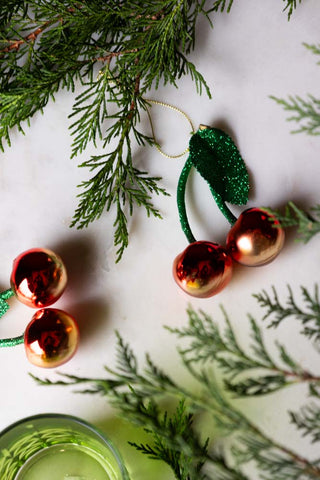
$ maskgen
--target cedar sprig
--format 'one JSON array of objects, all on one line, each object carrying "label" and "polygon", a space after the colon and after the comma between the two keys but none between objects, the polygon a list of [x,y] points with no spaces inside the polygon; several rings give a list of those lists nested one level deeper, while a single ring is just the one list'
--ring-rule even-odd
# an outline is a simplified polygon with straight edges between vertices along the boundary
[{"label": "cedar sprig", "polygon": [[[319,379],[304,369],[295,361],[282,343],[275,342],[280,362],[273,360],[265,344],[261,328],[253,317],[249,315],[251,330],[250,336],[252,340],[246,350],[240,346],[229,318],[223,308],[223,313],[226,325],[224,331],[207,315],[203,312],[198,313],[188,309],[189,321],[188,326],[180,329],[166,328],[180,338],[189,340],[187,348],[180,348],[179,352],[185,365],[194,371],[195,364],[208,363],[216,363],[224,375],[224,384],[226,388],[237,396],[258,396],[277,391],[286,386],[292,385],[298,382],[317,382]],[[261,302],[259,295],[257,300]],[[273,304],[271,308],[275,308]]]},{"label": "cedar sprig", "polygon": [[[311,94],[309,94],[304,98],[299,95],[289,95],[286,99],[275,96],[269,97],[272,99],[282,107],[289,115],[287,118],[288,121],[296,123],[298,127],[292,130],[292,133],[305,133],[311,135],[320,135],[320,99]],[[320,55],[320,45],[302,44],[312,53],[315,55]]]},{"label": "cedar sprig", "polygon": [[[320,232],[320,204],[310,208],[310,212],[304,210],[296,205],[294,202],[290,201],[284,208],[284,210],[275,210],[268,208],[265,209],[276,217],[279,222],[281,227],[285,228],[296,227],[297,229],[297,233],[296,240],[305,243],[309,242],[314,236]],[[274,227],[278,227],[276,223]]]},{"label": "cedar sprig", "polygon": [[[0,4],[0,148],[4,149],[6,144],[11,145],[10,133],[15,128],[24,133],[35,115],[40,112],[64,90],[76,96],[70,116],[73,157],[83,154],[91,144],[99,150],[91,158],[81,161],[80,166],[93,171],[93,176],[79,185],[81,192],[71,226],[85,228],[107,211],[114,214],[114,244],[118,247],[116,261],[120,259],[128,243],[129,233],[128,219],[140,205],[150,215],[161,219],[161,214],[153,204],[154,195],[166,193],[159,184],[161,179],[138,169],[135,160],[144,144],[154,144],[154,140],[139,129],[141,115],[148,106],[144,99],[150,90],[166,84],[177,85],[181,77],[188,75],[193,79],[198,93],[204,92],[210,97],[210,91],[205,79],[188,57],[196,43],[196,26],[200,16],[205,16],[211,24],[213,15],[232,9],[233,0],[216,0],[210,3],[203,0],[157,0],[153,1],[103,0],[33,0],[29,2],[9,0]],[[285,0],[289,18],[297,5],[297,1]]]},{"label": "cedar sprig", "polygon": [[[310,384],[310,391],[315,403],[304,406],[300,412],[289,412],[290,419],[302,434],[309,436],[313,443],[319,440],[319,389],[320,377],[307,372],[282,345],[275,343],[279,358],[273,360],[263,339],[262,327],[249,315],[251,334],[251,342],[247,349],[241,347],[236,337],[236,333],[224,311],[223,315],[226,325],[223,329],[207,315],[188,308],[188,325],[181,329],[169,329],[184,342],[189,342],[189,347],[178,348],[181,360],[194,381],[186,388],[156,365],[147,354],[144,365],[140,365],[132,348],[117,333],[117,359],[115,368],[106,367],[107,378],[88,378],[62,374],[63,379],[56,382],[34,377],[41,385],[77,385],[83,388],[82,392],[106,396],[112,405],[129,420],[146,430],[150,441],[141,444],[131,443],[141,452],[155,459],[164,461],[171,467],[176,479],[192,480],[200,478],[208,480],[250,480],[240,467],[253,462],[260,477],[269,480],[292,480],[305,479],[314,480],[320,478],[319,460],[306,458],[302,452],[296,452],[269,435],[237,407],[236,400],[227,396],[216,377],[223,373],[224,384],[235,394],[240,387],[242,397],[257,395],[252,389],[262,389],[260,393],[272,395],[274,391],[303,382]],[[197,421],[204,416],[213,422],[212,428],[213,434],[209,441],[201,438]],[[292,319],[300,321],[302,308],[291,302]],[[315,304],[316,300],[303,289],[302,302]],[[237,360],[229,365],[220,361],[223,356],[234,355]],[[279,301],[260,305],[267,311],[278,308]],[[225,436],[231,449],[222,450],[215,444],[218,438],[220,446]],[[240,363],[243,359],[243,377],[241,378]],[[284,367],[278,366],[279,361],[283,363]],[[277,384],[277,376],[282,379]]]},{"label": "cedar sprig", "polygon": [[4,142],[11,144],[10,131],[15,127],[24,132],[32,117],[43,109],[62,89],[77,93],[71,114],[72,158],[83,153],[90,144],[102,149],[102,153],[82,162],[80,166],[94,171],[93,177],[80,184],[79,202],[71,225],[82,229],[100,217],[105,210],[115,210],[114,235],[118,261],[128,243],[128,216],[132,216],[135,206],[143,206],[147,214],[161,218],[160,212],[153,204],[153,195],[165,193],[164,188],[159,186],[160,178],[151,176],[135,167],[133,160],[133,149],[136,156],[139,147],[155,142],[139,130],[140,115],[147,107],[144,97],[149,90],[161,82],[175,84],[184,75],[189,74],[193,79],[200,94],[204,90],[210,95],[209,89],[203,77],[186,57],[194,47],[195,37],[195,25],[200,14],[209,17],[204,2],[183,0],[174,3],[168,0],[158,0],[154,2],[126,1],[51,1],[38,0],[30,2],[19,2],[12,8],[11,2],[0,6],[0,16],[3,20],[0,30],[0,147],[4,149]]},{"label": "cedar sprig", "polygon": [[302,326],[301,333],[310,339],[318,343],[320,340],[320,313],[319,290],[318,285],[316,284],[312,293],[305,287],[301,287],[302,305],[298,304],[292,290],[289,285],[287,298],[283,301],[279,299],[276,289],[273,286],[269,294],[265,289],[260,293],[254,295],[258,302],[266,311],[263,319],[269,321],[269,327],[277,327],[285,320],[291,317],[301,322]]},{"label": "cedar sprig", "polygon": [[201,473],[202,466],[208,458],[207,441],[202,444],[194,434],[193,429],[193,417],[188,411],[184,401],[182,399],[178,404],[174,412],[170,415],[166,411],[159,419],[159,412],[155,408],[156,417],[159,421],[158,429],[161,433],[156,433],[154,428],[145,427],[145,431],[153,436],[153,445],[140,443],[128,442],[140,452],[155,460],[161,460],[168,464],[172,470],[176,478],[180,480],[205,480],[209,478],[206,475]]},{"label": "cedar sprig", "polygon": [[[311,436],[311,442],[315,443],[320,441],[320,409],[319,404],[311,403],[301,408],[299,412],[290,412],[291,420],[295,425],[298,429],[302,431],[303,436]],[[319,397],[320,400],[320,394]]]},{"label": "cedar sprig", "polygon": [[[99,379],[82,378],[72,375],[62,375],[66,379],[53,382],[48,379],[42,379],[31,375],[40,385],[92,385],[88,388],[81,389],[81,393],[106,395],[113,406],[121,410],[125,417],[137,426],[142,427],[150,436],[153,442],[140,444],[130,442],[137,450],[151,458],[164,461],[171,467],[177,480],[207,480],[211,478],[202,472],[202,468],[208,461],[215,472],[215,478],[221,480],[248,480],[239,470],[230,466],[224,457],[215,452],[208,452],[208,439],[201,441],[193,425],[193,413],[196,408],[197,397],[185,392],[166,374],[160,368],[156,367],[147,355],[146,360],[146,367],[141,370],[138,366],[137,358],[128,344],[124,342],[121,336],[117,334],[118,341],[117,348],[117,365],[116,370],[105,368],[115,378]],[[171,413],[163,409],[162,402],[167,396],[176,403]],[[231,427],[229,419],[225,422]]]},{"label": "cedar sprig", "polygon": [[293,133],[306,133],[310,135],[320,135],[320,100],[311,94],[308,94],[305,99],[298,95],[289,95],[287,99],[283,99],[273,96],[269,97],[276,101],[285,111],[289,113],[287,120],[291,122],[296,122],[299,126],[291,132]]},{"label": "cedar sprig", "polygon": [[284,11],[287,11],[288,16],[288,20],[290,20],[291,16],[296,8],[297,8],[297,5],[301,3],[302,0],[284,0],[282,1],[286,4],[284,8]]}]

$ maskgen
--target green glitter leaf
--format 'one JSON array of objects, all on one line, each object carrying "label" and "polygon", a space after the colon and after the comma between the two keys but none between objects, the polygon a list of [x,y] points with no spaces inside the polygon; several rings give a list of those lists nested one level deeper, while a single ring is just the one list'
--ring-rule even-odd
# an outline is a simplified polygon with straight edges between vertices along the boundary
[{"label": "green glitter leaf", "polygon": [[211,189],[219,195],[223,201],[236,205],[242,205],[246,204],[248,200],[249,184],[249,179],[245,164],[236,146],[230,136],[220,129],[206,127],[208,128],[201,128],[190,138],[189,149],[190,153],[189,158],[193,165],[201,175],[208,183]]}]

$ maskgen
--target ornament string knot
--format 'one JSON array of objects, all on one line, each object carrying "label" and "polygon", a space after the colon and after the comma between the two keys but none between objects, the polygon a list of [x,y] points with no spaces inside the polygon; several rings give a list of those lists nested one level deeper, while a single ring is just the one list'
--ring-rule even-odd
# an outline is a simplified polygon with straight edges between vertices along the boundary
[{"label": "ornament string knot", "polygon": [[[237,147],[230,136],[222,130],[204,125],[200,125],[198,131],[194,132],[193,125],[188,116],[179,109],[169,104],[153,100],[145,101],[170,108],[184,116],[190,123],[192,130],[189,146],[184,152],[178,155],[168,155],[162,151],[156,139],[150,114],[147,108],[154,142],[160,153],[169,158],[178,158],[189,152],[188,156],[180,175],[177,188],[177,202],[180,225],[189,243],[188,247],[176,257],[173,263],[173,277],[180,288],[190,295],[201,298],[211,297],[219,292],[231,281],[234,261],[246,266],[258,266],[266,264],[272,261],[282,249],[284,242],[284,231],[275,216],[262,208],[248,208],[237,218],[225,203],[242,206],[247,204],[249,193],[249,176],[244,162]],[[210,241],[197,241],[192,232],[187,215],[185,202],[186,184],[193,167],[198,172],[208,184],[214,201],[231,226],[226,239],[226,247]]]},{"label": "ornament string knot", "polygon": [[11,347],[24,343],[27,359],[36,366],[50,368],[58,366],[69,360],[74,354],[77,348],[79,340],[79,331],[77,323],[73,317],[64,311],[54,308],[46,308],[58,300],[64,291],[67,283],[67,274],[65,266],[61,258],[49,249],[34,248],[20,254],[14,261],[10,281],[12,287],[0,294],[0,317],[4,315],[9,308],[8,299],[14,296],[21,302],[29,307],[38,309],[32,317],[24,333],[19,336],[0,340],[0,347]]}]

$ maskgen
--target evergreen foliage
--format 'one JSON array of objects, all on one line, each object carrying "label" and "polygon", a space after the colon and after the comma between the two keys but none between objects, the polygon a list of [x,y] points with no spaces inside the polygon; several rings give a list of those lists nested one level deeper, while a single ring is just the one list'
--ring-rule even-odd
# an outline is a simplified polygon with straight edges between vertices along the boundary
[{"label": "evergreen foliage", "polygon": [[[198,92],[210,94],[206,81],[188,57],[195,44],[196,26],[199,16],[205,16],[210,20],[217,12],[230,11],[234,0],[157,0],[153,1],[103,0],[33,0],[29,2],[22,0],[0,2],[0,148],[4,149],[6,144],[11,144],[10,133],[14,127],[23,133],[36,113],[42,112],[49,102],[57,97],[59,91],[75,92],[76,97],[71,114],[72,157],[79,155],[92,143],[103,151],[82,162],[80,166],[92,171],[92,177],[80,184],[79,202],[71,225],[80,228],[86,227],[106,210],[115,209],[115,243],[118,248],[117,255],[118,261],[128,243],[127,217],[132,215],[135,206],[142,206],[148,215],[160,216],[159,210],[153,206],[153,194],[165,194],[164,189],[159,184],[160,179],[140,170],[135,166],[133,156],[139,147],[155,142],[140,129],[140,116],[148,107],[145,97],[152,87],[169,84],[176,85],[181,76],[190,75]],[[297,4],[297,0],[283,0],[289,19]]]},{"label": "evergreen foliage", "polygon": [[301,241],[305,243],[309,242],[316,234],[320,232],[320,205],[317,205],[310,209],[310,213],[303,210],[292,202],[288,202],[283,212],[279,210],[273,210],[265,208],[278,219],[282,228],[297,227],[297,241]]},{"label": "evergreen foliage", "polygon": [[[298,95],[289,95],[287,99],[283,99],[278,97],[272,96],[270,97],[274,100],[288,112],[290,116],[286,120],[297,123],[298,127],[291,133],[299,133],[303,132],[312,135],[320,135],[320,99],[313,96],[314,95],[308,94],[305,99]],[[320,45],[316,45],[304,44],[304,46],[316,55],[320,55]]]},{"label": "evergreen foliage", "polygon": [[[62,375],[62,379],[55,382],[34,377],[40,385],[84,385],[83,393],[104,395],[124,417],[141,427],[149,434],[150,441],[142,444],[131,443],[136,449],[151,458],[166,462],[171,468],[176,478],[182,480],[247,480],[251,479],[278,480],[314,480],[320,478],[320,458],[311,459],[304,456],[302,449],[295,451],[270,435],[237,406],[237,397],[256,397],[256,402],[263,395],[273,395],[277,391],[290,388],[290,392],[300,384],[307,384],[312,403],[308,399],[298,412],[289,411],[289,421],[312,443],[320,441],[320,374],[309,371],[289,354],[285,346],[276,341],[274,353],[270,355],[264,339],[264,332],[258,321],[249,315],[251,341],[247,349],[240,345],[230,319],[223,308],[224,327],[202,311],[198,312],[189,307],[188,312],[188,324],[181,328],[166,327],[185,345],[178,349],[181,361],[193,379],[195,384],[186,388],[156,365],[147,353],[144,366],[139,366],[137,358],[128,344],[117,333],[117,364],[114,370],[106,367],[107,378],[87,378],[71,375]],[[275,328],[290,315],[292,321],[300,321],[304,325],[300,335],[306,336],[315,352],[319,354],[320,326],[320,305],[316,286],[314,294],[310,294],[306,288],[301,289],[301,307],[294,298],[291,288],[283,307],[274,289],[271,296],[266,291],[255,296],[265,312],[262,318]],[[213,439],[201,436],[201,419],[204,414],[207,426],[210,417],[212,423]],[[246,464],[255,464],[255,476],[246,472]],[[172,408],[165,408],[170,398],[172,402]],[[216,379],[221,376],[223,385]],[[310,336],[309,327],[315,331]]]},{"label": "evergreen foliage", "polygon": [[301,0],[284,0],[282,1],[286,4],[284,8],[284,11],[287,11],[288,15],[288,19],[290,19],[291,16],[296,8],[298,3],[301,3]]}]

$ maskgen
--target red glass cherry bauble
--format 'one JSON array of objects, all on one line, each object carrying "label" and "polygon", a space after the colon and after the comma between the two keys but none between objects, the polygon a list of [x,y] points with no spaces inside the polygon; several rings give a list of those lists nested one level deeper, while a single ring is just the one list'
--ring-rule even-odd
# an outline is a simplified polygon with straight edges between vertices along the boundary
[{"label": "red glass cherry bauble", "polygon": [[30,307],[37,308],[47,307],[57,301],[65,289],[67,282],[67,276],[66,269],[60,257],[49,249],[35,248],[22,253],[14,260],[12,272],[10,281],[12,289],[19,300]]},{"label": "red glass cherry bauble", "polygon": [[234,260],[243,265],[250,266],[258,266],[266,264],[270,262],[276,257],[283,247],[285,235],[284,231],[281,227],[279,222],[273,215],[262,209],[258,208],[250,208],[241,214],[231,229],[227,237],[227,249]]},{"label": "red glass cherry bauble", "polygon": [[49,368],[54,368],[68,361],[74,354],[77,348],[79,340],[79,331],[78,326],[74,318],[65,312],[61,310],[50,308],[45,308],[37,311],[32,318],[25,331],[24,338],[24,342],[27,358],[33,364],[40,367]]},{"label": "red glass cherry bauble", "polygon": [[199,241],[190,244],[182,253],[178,255],[174,261],[173,268],[173,275],[176,282],[185,292],[195,297],[203,298],[210,297],[220,292],[230,281],[232,274],[232,259],[224,248],[218,244],[205,241]]}]

